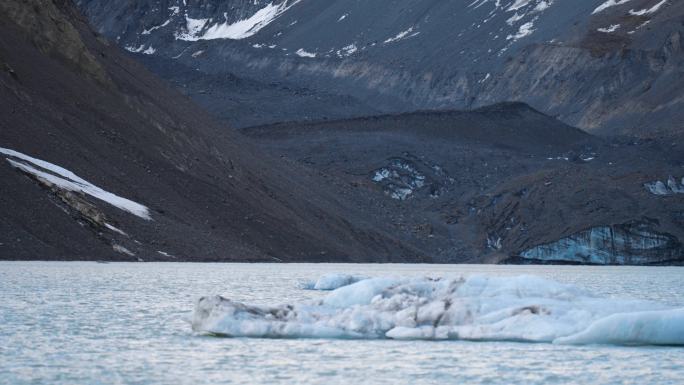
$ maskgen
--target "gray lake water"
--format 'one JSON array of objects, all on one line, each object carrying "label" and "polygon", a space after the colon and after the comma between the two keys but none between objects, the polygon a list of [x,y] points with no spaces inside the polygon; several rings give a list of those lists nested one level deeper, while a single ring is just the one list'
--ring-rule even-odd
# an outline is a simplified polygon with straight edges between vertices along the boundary
[{"label": "gray lake water", "polygon": [[585,288],[601,296],[651,300],[684,308],[684,267],[489,266],[479,265],[207,264],[47,262],[0,262],[0,384],[234,384],[348,384],[353,383],[408,384],[462,383],[469,384],[553,384],[557,383],[606,384],[682,384],[684,380],[684,347],[568,346],[540,343],[441,341],[273,339],[218,338],[194,334],[187,321],[198,296],[216,294],[254,304],[288,303],[323,297],[326,293],[299,289],[301,281],[313,280],[326,273],[356,273],[371,276],[440,276],[464,274],[513,275],[532,274]]}]

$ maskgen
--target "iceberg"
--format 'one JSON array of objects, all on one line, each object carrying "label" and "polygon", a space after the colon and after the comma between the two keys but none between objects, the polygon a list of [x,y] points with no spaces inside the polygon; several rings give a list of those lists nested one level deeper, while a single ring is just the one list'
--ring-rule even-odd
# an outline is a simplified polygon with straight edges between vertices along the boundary
[{"label": "iceberg", "polygon": [[218,296],[201,297],[196,303],[191,323],[194,332],[230,337],[278,338],[318,338],[455,340],[541,342],[561,344],[615,344],[684,345],[684,309],[676,309],[657,303],[643,300],[602,298],[578,287],[533,276],[503,277],[476,275],[467,277],[443,278],[418,278],[386,277],[365,279],[336,289],[319,299],[274,306],[249,305]]},{"label": "iceberg", "polygon": [[349,285],[368,278],[367,276],[332,273],[323,275],[315,281],[308,281],[300,284],[300,288],[307,290],[317,290],[326,291],[338,289],[338,288]]},{"label": "iceberg", "polygon": [[615,314],[596,321],[585,330],[572,336],[558,338],[553,342],[564,344],[609,344],[632,345],[675,345],[680,346],[684,345],[684,309],[676,309],[672,310],[635,312],[629,313]]}]

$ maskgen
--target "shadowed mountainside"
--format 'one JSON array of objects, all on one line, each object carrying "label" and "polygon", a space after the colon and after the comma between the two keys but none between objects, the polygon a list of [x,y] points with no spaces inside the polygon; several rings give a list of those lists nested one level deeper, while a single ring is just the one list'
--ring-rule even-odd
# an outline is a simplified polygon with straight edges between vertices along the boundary
[{"label": "shadowed mountainside", "polygon": [[[209,118],[207,114],[153,76],[125,54],[93,33],[67,1],[9,0],[0,4],[0,112],[0,174],[2,192],[0,196],[0,258],[9,259],[222,260],[263,261],[286,260],[386,261],[423,260],[422,252],[400,242],[375,216],[360,212],[353,202],[343,200],[317,176],[299,167],[259,155],[259,151]],[[149,220],[116,207],[121,197],[147,207]],[[21,154],[51,163],[46,165]]]}]

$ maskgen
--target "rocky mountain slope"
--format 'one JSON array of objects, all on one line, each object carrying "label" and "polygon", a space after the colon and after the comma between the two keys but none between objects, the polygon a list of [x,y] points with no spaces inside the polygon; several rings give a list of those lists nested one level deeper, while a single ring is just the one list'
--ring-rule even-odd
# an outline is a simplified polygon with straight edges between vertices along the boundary
[{"label": "rocky mountain slope", "polygon": [[[78,1],[100,30],[136,55],[131,55],[93,31],[67,0],[8,0],[0,3],[0,246],[0,259],[76,259],[196,261],[308,261],[665,264],[684,263],[684,138],[678,125],[679,90],[677,39],[659,27],[648,30],[659,18],[676,17],[679,5],[665,1],[580,2],[574,9],[557,1],[475,1],[458,5],[454,2],[315,2],[308,0],[267,3],[260,0],[233,2],[195,1]],[[614,42],[572,46],[546,40],[550,34],[579,37],[595,19],[613,12],[629,12],[628,18],[595,32],[612,36],[623,27],[631,45],[660,36],[672,43],[662,56],[624,46],[617,57]],[[474,107],[503,99],[523,99],[568,121],[591,114],[603,132],[625,132],[661,138],[599,137],[573,127],[518,101]],[[145,69],[146,65],[221,118],[238,123],[240,130],[229,129]],[[538,79],[542,58],[520,62],[522,55],[534,55],[535,48],[571,53],[543,57],[552,63]],[[384,114],[378,112],[453,105],[470,108],[466,111],[438,110]],[[449,50],[454,39],[471,44],[465,55]],[[476,14],[485,17],[480,25],[461,24]],[[637,79],[645,89],[621,92]],[[578,71],[558,76],[561,64]],[[331,28],[355,20],[348,30]],[[482,45],[483,35],[500,45]],[[582,60],[585,50],[597,65]],[[602,93],[617,95],[608,104]],[[294,117],[305,121],[273,123]],[[349,119],[329,119],[357,115],[374,115]],[[458,20],[456,31],[444,25]]]},{"label": "rocky mountain slope", "polygon": [[370,215],[324,183],[320,177],[299,166],[263,156],[238,134],[229,132],[192,103],[160,81],[120,49],[94,34],[68,1],[7,0],[0,3],[0,207],[0,259],[76,259],[233,261],[362,260],[384,261],[422,260],[424,254],[390,232],[380,216]]},{"label": "rocky mountain slope", "polygon": [[[167,64],[150,67],[165,78],[175,80],[213,112],[231,109],[234,123],[243,126],[264,122],[367,115],[368,110],[398,112],[429,108],[472,108],[503,101],[522,101],[567,123],[596,133],[659,136],[681,131],[684,122],[683,63],[684,3],[672,0],[534,0],[384,1],[247,0],[226,2],[214,0],[148,0],[132,2],[120,0],[76,0],[98,31],[138,54],[171,61],[184,70],[171,70]],[[249,104],[245,111],[236,111],[235,101],[240,96],[240,85],[215,83],[209,88],[200,80],[177,75],[188,70],[196,71],[211,80],[231,75],[256,81],[263,92],[282,97]],[[313,99],[319,103],[315,109],[306,108]]]},{"label": "rocky mountain slope", "polygon": [[506,103],[465,112],[421,112],[337,121],[281,124],[247,128],[242,131],[269,153],[296,161],[335,179],[343,180],[356,189],[359,196],[371,196],[370,205],[381,208],[398,230],[413,232],[419,248],[427,250],[439,261],[460,262],[635,264],[684,263],[684,176],[682,142],[667,142],[600,139],[563,124],[519,103]]}]

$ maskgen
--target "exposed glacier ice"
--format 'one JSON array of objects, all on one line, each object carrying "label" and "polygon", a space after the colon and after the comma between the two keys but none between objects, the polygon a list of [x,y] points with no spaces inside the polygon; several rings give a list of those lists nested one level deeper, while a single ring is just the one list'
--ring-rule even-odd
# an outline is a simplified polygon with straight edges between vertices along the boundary
[{"label": "exposed glacier ice", "polygon": [[274,306],[259,306],[235,302],[219,296],[202,297],[196,303],[192,321],[193,331],[231,337],[283,338],[319,338],[465,340],[540,342],[564,344],[633,344],[684,345],[684,309],[671,309],[664,305],[648,301],[597,297],[584,289],[533,276],[495,277],[478,275],[452,278],[370,278],[336,289],[321,299]]},{"label": "exposed glacier ice", "polygon": [[332,273],[323,275],[316,280],[315,282],[311,281],[303,283],[300,287],[307,290],[334,290],[357,282],[369,278],[361,275],[344,274]]},{"label": "exposed glacier ice", "polygon": [[681,181],[681,185],[678,185],[677,180],[673,177],[669,175],[667,183],[658,180],[644,184],[644,187],[651,193],[655,195],[667,195],[684,193],[684,176]]}]

